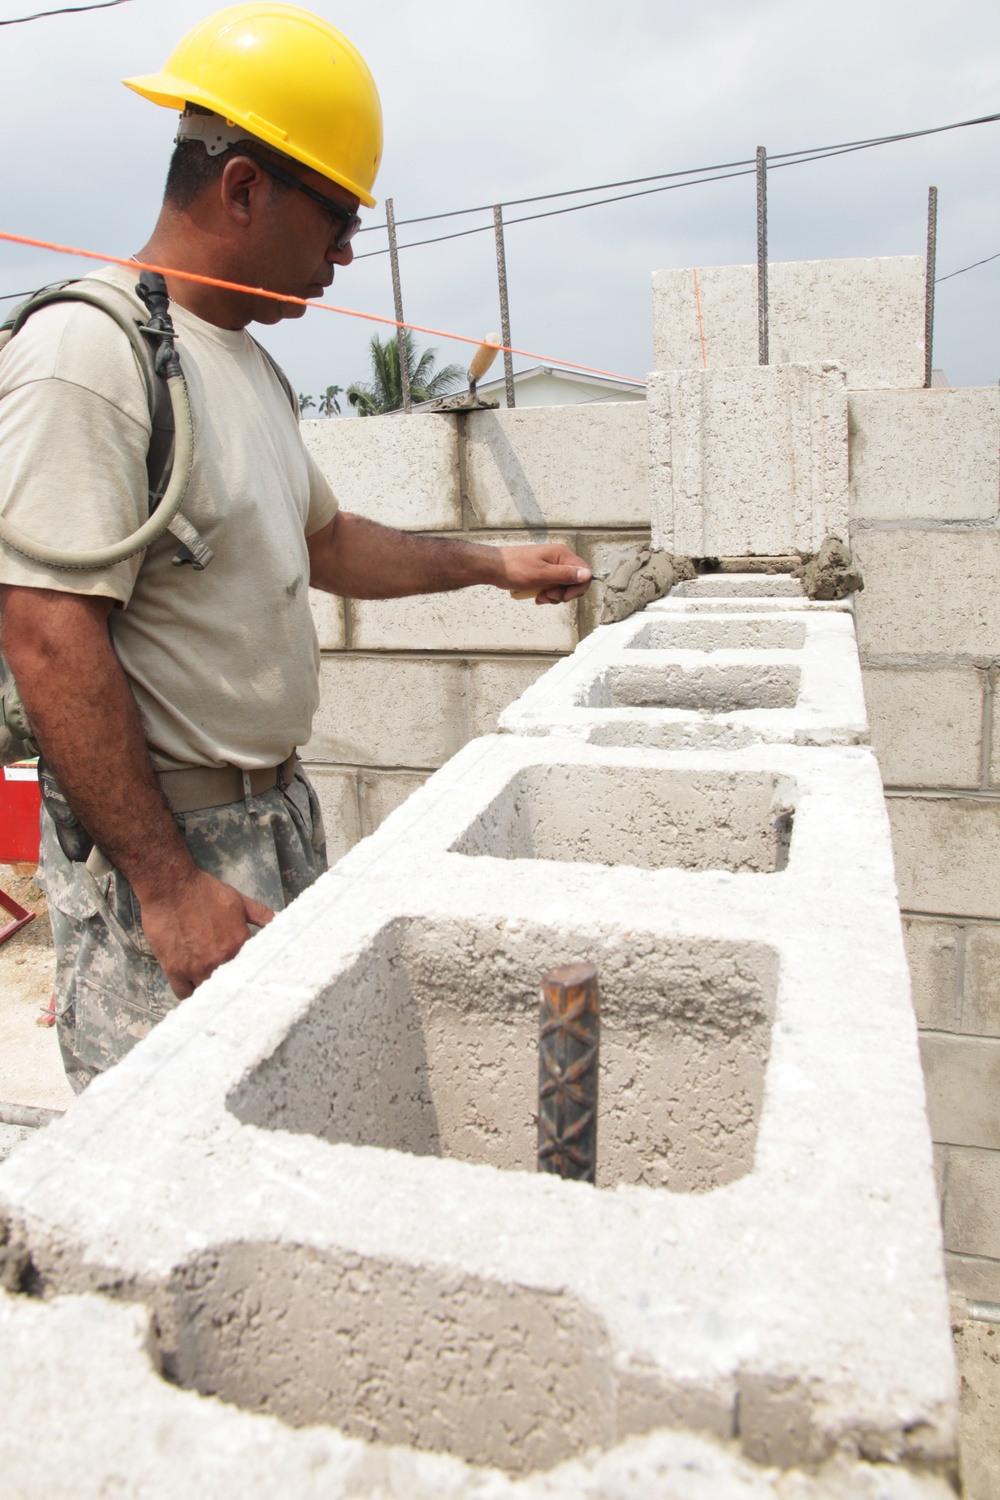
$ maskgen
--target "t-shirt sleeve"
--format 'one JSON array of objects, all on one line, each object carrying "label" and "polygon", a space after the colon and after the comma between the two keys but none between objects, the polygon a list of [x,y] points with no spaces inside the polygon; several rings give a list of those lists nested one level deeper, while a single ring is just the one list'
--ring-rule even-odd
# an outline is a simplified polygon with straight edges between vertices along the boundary
[{"label": "t-shirt sleeve", "polygon": [[[0,361],[0,512],[27,536],[71,553],[107,545],[126,538],[147,520],[148,512],[146,459],[151,429],[145,383],[128,338],[109,316],[96,308],[70,303],[41,308],[7,346]],[[62,569],[37,563],[0,541],[0,583],[107,597],[127,604],[142,560],[141,553],[114,567],[94,570]]]},{"label": "t-shirt sleeve", "polygon": [[312,454],[306,450],[309,479],[309,508],[305,531],[307,537],[315,534],[330,522],[339,509],[339,504],[330,485]]}]

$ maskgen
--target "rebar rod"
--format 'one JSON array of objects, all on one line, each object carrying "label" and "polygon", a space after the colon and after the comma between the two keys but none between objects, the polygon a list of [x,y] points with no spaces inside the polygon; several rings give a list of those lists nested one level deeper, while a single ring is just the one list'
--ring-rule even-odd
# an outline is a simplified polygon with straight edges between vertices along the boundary
[{"label": "rebar rod", "polygon": [[935,299],[937,215],[937,203],[938,191],[935,186],[930,186],[928,192],[925,309],[925,370],[924,387],[931,388],[933,375],[933,343]]},{"label": "rebar rod", "polygon": [[767,365],[769,361],[767,246],[767,155],[764,146],[758,146],[756,153],[757,229],[758,328],[759,365]]},{"label": "rebar rod", "polygon": [[600,1016],[597,972],[594,964],[582,962],[551,969],[542,980],[540,1004],[538,1139],[537,1170],[591,1183],[595,1183]]},{"label": "rebar rod", "polygon": [[406,342],[406,330],[402,327],[404,323],[393,198],[386,198],[385,203],[395,315],[397,326],[397,348],[403,408],[407,414],[412,409]]},{"label": "rebar rod", "polygon": [[500,205],[493,207],[498,281],[501,318],[501,340],[504,347],[504,363],[506,402],[507,408],[515,408],[515,397],[512,355],[510,351],[511,339],[502,209]]}]

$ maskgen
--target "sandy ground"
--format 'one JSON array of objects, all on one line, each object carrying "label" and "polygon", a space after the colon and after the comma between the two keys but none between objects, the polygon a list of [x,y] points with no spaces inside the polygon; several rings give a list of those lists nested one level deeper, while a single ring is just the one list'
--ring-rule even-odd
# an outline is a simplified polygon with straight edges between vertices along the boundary
[{"label": "sandy ground", "polygon": [[977,1321],[958,1321],[953,1325],[961,1385],[960,1408],[960,1460],[965,1500],[1000,1500],[1000,1324]]},{"label": "sandy ground", "polygon": [[[54,1028],[37,1026],[36,1018],[47,1005],[54,977],[54,955],[44,895],[29,875],[17,874],[9,867],[0,865],[0,888],[37,914],[36,919],[0,946],[0,1103],[65,1109],[74,1096],[64,1077]],[[960,1447],[964,1500],[1000,1500],[1000,1324],[958,1319],[953,1326],[961,1383]],[[0,1159],[28,1133],[16,1128],[0,1126]]]},{"label": "sandy ground", "polygon": [[30,876],[17,874],[8,866],[0,865],[0,887],[20,904],[37,913],[36,919],[0,945],[0,1103],[65,1109],[74,1097],[63,1071],[54,1027],[37,1026],[36,1020],[52,993],[55,964],[50,928],[44,896]]}]

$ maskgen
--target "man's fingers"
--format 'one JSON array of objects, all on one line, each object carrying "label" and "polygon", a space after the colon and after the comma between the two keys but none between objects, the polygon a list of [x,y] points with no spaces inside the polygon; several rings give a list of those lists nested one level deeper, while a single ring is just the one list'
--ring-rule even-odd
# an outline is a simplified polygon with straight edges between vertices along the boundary
[{"label": "man's fingers", "polygon": [[248,924],[260,927],[267,925],[274,917],[275,912],[261,903],[240,893]]}]

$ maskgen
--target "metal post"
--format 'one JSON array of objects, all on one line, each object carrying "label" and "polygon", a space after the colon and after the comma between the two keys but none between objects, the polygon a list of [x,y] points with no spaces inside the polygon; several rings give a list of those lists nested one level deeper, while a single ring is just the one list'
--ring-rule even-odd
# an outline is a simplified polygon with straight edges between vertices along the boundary
[{"label": "metal post", "polygon": [[550,970],[542,980],[540,1003],[538,1139],[537,1170],[588,1182],[595,1182],[599,1038],[599,1005],[597,971],[592,963],[575,963]]},{"label": "metal post", "polygon": [[393,199],[388,197],[385,202],[394,303],[395,318],[397,325],[397,344],[401,389],[404,412],[409,413],[412,407],[405,335],[406,331],[403,327],[403,315]]},{"label": "metal post", "polygon": [[769,359],[767,256],[767,159],[765,147],[758,146],[756,153],[757,222],[758,313],[759,365],[768,365]]},{"label": "metal post", "polygon": [[494,208],[494,220],[501,321],[501,337],[504,347],[504,365],[507,408],[515,407],[515,398],[512,356],[509,349],[511,341],[502,211],[502,207],[497,204]]},{"label": "metal post", "polygon": [[935,297],[936,263],[937,205],[938,189],[932,185],[928,191],[928,206],[925,303],[925,372],[924,387],[931,388],[933,372],[932,371]]}]

